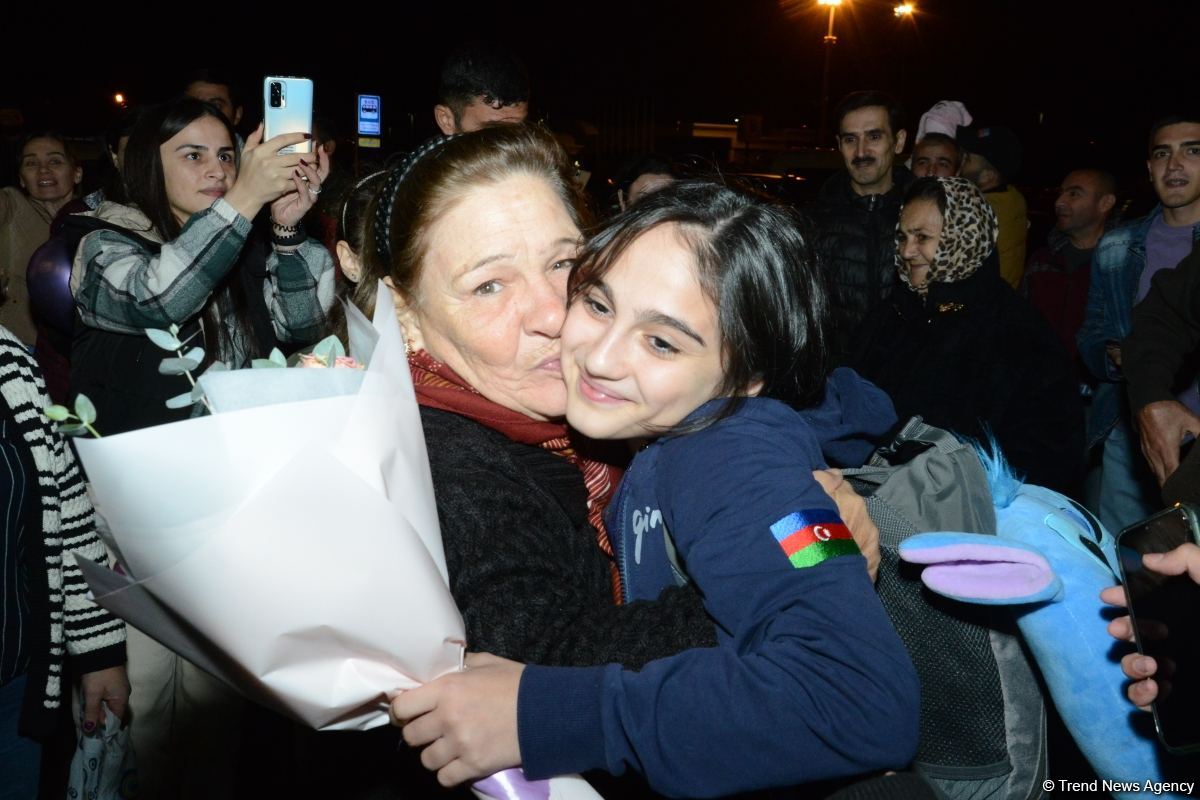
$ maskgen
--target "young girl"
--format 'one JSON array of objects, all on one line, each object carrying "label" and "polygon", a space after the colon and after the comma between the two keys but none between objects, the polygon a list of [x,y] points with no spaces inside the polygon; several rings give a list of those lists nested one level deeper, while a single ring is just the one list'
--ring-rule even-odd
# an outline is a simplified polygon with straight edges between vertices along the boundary
[{"label": "young girl", "polygon": [[879,603],[851,535],[810,471],[828,463],[860,463],[896,419],[886,396],[847,370],[826,377],[827,302],[804,230],[795,215],[712,184],[676,184],[646,198],[588,244],[572,277],[570,306],[562,334],[562,368],[568,395],[568,419],[582,434],[604,439],[653,439],[634,459],[606,516],[628,600],[655,598],[665,588],[692,580],[718,628],[718,645],[651,662],[638,672],[613,665],[571,669],[521,665],[489,656],[471,656],[468,669],[397,697],[392,708],[410,745],[429,745],[421,758],[448,785],[521,763],[531,778],[593,769],[642,771],[656,791],[675,796],[714,796],[901,767],[913,756],[917,740],[918,684],[907,654]]},{"label": "young girl", "polygon": [[[131,206],[103,203],[93,216],[75,221],[92,227],[79,246],[71,279],[80,319],[72,349],[72,395],[82,391],[96,404],[104,433],[111,434],[186,417],[191,409],[169,410],[164,401],[189,389],[181,376],[158,374],[158,364],[166,354],[145,336],[144,329],[180,326],[180,337],[204,346],[207,357],[239,369],[277,345],[295,348],[317,340],[333,297],[333,261],[323,246],[307,240],[299,222],[318,197],[328,166],[303,153],[278,154],[281,148],[304,141],[305,134],[285,134],[262,143],[260,130],[250,136],[239,156],[230,122],[213,106],[187,97],[143,113],[132,131],[124,159],[124,178]],[[268,206],[271,236],[256,234],[251,222]]]}]

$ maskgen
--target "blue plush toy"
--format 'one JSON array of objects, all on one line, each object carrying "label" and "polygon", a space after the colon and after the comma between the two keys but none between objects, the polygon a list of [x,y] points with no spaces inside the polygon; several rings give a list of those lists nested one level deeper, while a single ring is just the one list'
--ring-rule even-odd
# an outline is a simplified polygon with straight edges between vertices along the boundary
[{"label": "blue plush toy", "polygon": [[1141,791],[1113,792],[1116,797],[1144,796],[1146,782],[1163,783],[1168,756],[1156,740],[1150,716],[1134,709],[1123,694],[1127,680],[1118,663],[1126,648],[1108,635],[1100,590],[1119,582],[1115,539],[1086,511],[1059,493],[1020,482],[994,446],[995,456],[978,449],[990,482],[997,519],[997,536],[962,533],[928,533],[910,537],[899,547],[902,560],[926,565],[921,580],[931,590],[949,598],[975,604],[1013,605],[1020,630],[1037,662],[1060,715],[1082,751],[1102,780],[1137,783]]}]

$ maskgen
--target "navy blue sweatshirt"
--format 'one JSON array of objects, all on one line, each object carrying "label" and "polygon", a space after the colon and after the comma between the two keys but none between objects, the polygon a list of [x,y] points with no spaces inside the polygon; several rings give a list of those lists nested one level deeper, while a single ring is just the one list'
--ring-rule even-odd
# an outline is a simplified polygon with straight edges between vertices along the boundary
[{"label": "navy blue sweatshirt", "polygon": [[907,653],[875,594],[864,565],[831,500],[810,475],[832,459],[843,464],[862,461],[871,451],[870,436],[881,436],[896,420],[887,396],[846,369],[831,377],[824,404],[801,414],[774,400],[750,399],[734,415],[698,432],[660,439],[635,458],[607,517],[630,599],[649,598],[681,580],[694,580],[718,629],[718,647],[685,651],[633,671],[614,664],[586,668],[526,667],[518,698],[518,728],[524,768],[531,778],[600,768],[617,775],[630,767],[644,774],[654,790],[672,796],[706,797],[821,780],[904,766],[914,755],[918,736],[919,684]]}]

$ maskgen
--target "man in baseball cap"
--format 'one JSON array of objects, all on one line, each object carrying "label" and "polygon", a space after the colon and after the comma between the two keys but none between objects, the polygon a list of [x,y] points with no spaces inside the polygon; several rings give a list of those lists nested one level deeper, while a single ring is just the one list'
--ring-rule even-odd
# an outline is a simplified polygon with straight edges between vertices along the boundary
[{"label": "man in baseball cap", "polygon": [[957,128],[957,141],[964,154],[960,175],[971,180],[979,187],[997,215],[999,223],[999,237],[997,243],[1001,275],[1013,288],[1018,288],[1025,268],[1026,238],[1028,224],[1025,198],[1011,183],[1021,168],[1022,150],[1019,140],[1010,128],[997,126],[961,127]]}]

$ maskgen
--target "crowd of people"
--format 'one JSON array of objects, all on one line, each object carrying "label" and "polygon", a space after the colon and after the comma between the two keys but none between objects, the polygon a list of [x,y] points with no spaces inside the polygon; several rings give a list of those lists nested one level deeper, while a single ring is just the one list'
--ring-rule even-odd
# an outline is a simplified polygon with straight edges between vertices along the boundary
[{"label": "crowd of people", "polygon": [[[865,788],[899,797],[935,796],[909,769],[919,740],[920,685],[909,655],[874,590],[880,541],[863,503],[832,468],[859,466],[912,415],[972,440],[994,440],[1022,478],[1079,499],[1113,533],[1173,501],[1198,497],[1200,456],[1181,457],[1180,446],[1200,433],[1200,396],[1192,363],[1200,338],[1200,115],[1164,115],[1149,131],[1147,168],[1160,204],[1145,218],[1113,225],[1118,189],[1103,165],[1078,164],[1064,177],[1046,243],[1029,242],[1019,140],[1010,128],[974,124],[960,103],[940,103],[922,118],[911,143],[899,104],[877,90],[849,94],[832,115],[843,164],[810,206],[797,209],[712,178],[697,178],[663,155],[639,154],[617,180],[617,212],[604,220],[587,198],[578,168],[549,129],[529,122],[529,78],[511,54],[477,43],[458,50],[445,63],[432,119],[440,135],[367,174],[352,175],[318,121],[312,134],[238,134],[244,111],[229,80],[213,71],[186,76],[178,96],[128,115],[106,138],[119,179],[81,198],[82,167],[61,134],[33,130],[20,142],[16,185],[0,190],[2,484],[7,489],[0,667],[0,798],[31,798],[62,779],[40,771],[40,743],[65,713],[88,735],[104,724],[103,708],[130,721],[142,797],[232,797],[306,760],[301,792],[345,797],[424,796],[434,780],[391,751],[400,735],[447,787],[520,764],[532,778],[575,772],[639,773],[650,790],[673,796],[714,796],[805,785],[811,797]],[[89,601],[74,553],[99,561],[104,552],[73,451],[37,411],[55,399],[89,396],[108,435],[198,414],[165,402],[187,388],[158,370],[159,355],[142,330],[172,326],[204,346],[205,359],[240,368],[278,348],[293,353],[346,328],[339,299],[372,315],[377,302],[391,303],[403,330],[428,450],[450,582],[471,642],[467,669],[392,700],[393,730],[315,738],[248,706],[235,692]],[[1155,663],[1128,655],[1129,698],[1141,707],[1153,700]],[[1200,550],[1192,546],[1146,566],[1200,580]],[[33,280],[33,263],[64,276],[56,296]],[[261,728],[281,735],[271,748],[242,738]],[[73,313],[64,323],[50,301],[66,297]],[[69,712],[71,685],[79,684],[79,714]],[[1119,639],[1132,635],[1123,618],[1109,629]],[[279,151],[312,138],[312,153]]]}]

